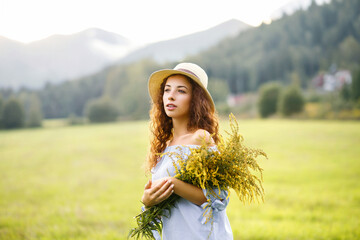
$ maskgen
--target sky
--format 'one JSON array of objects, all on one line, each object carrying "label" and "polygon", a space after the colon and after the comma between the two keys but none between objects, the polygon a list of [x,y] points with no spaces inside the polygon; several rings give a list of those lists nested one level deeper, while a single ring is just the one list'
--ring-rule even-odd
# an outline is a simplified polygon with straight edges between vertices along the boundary
[{"label": "sky", "polygon": [[[136,43],[149,43],[178,37],[207,29],[231,19],[236,19],[253,26],[257,26],[264,22],[269,22],[274,13],[291,2],[299,0],[184,0],[179,1],[167,0],[0,0],[0,35],[18,41],[26,43],[45,38],[54,34],[72,34],[93,27],[116,33]],[[300,0],[304,3],[310,0]]]}]

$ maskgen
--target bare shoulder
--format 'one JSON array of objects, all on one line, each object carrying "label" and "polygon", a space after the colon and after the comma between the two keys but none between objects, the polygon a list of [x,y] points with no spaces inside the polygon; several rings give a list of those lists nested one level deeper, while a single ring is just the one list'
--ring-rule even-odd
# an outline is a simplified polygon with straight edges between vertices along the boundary
[{"label": "bare shoulder", "polygon": [[200,145],[203,143],[203,139],[204,140],[212,146],[216,144],[215,143],[210,133],[207,131],[203,129],[197,129],[193,134],[191,138],[191,141],[196,145]]}]

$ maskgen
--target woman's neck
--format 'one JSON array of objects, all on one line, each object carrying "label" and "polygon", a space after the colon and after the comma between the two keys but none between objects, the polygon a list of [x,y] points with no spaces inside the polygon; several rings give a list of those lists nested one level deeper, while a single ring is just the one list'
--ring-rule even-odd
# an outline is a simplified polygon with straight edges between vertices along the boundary
[{"label": "woman's neck", "polygon": [[186,119],[182,118],[183,119],[172,118],[173,128],[173,139],[176,139],[180,137],[190,133],[188,129],[188,123],[189,119],[187,117]]}]

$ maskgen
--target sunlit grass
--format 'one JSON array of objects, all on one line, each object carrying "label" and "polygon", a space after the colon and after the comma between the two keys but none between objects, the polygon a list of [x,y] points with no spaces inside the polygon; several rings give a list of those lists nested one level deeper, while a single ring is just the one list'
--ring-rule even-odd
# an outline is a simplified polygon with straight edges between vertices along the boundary
[{"label": "sunlit grass", "polygon": [[[134,226],[133,216],[139,212],[142,190],[146,180],[142,167],[148,148],[148,129],[147,122],[128,122],[108,124],[73,126],[65,126],[58,123],[42,129],[26,129],[0,132],[0,239],[126,239],[129,228]],[[355,122],[268,120],[240,120],[239,126],[247,144],[252,147],[262,148],[269,156],[269,160],[259,159],[261,165],[264,169],[265,203],[242,204],[233,196],[227,209],[235,239],[357,239],[360,234],[360,148],[360,123]],[[222,122],[223,129],[227,128],[227,122]]]}]

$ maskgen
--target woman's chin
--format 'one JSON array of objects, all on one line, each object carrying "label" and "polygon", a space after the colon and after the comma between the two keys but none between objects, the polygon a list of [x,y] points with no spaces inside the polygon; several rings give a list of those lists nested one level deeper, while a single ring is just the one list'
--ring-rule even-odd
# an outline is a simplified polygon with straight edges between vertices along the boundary
[{"label": "woman's chin", "polygon": [[182,114],[178,112],[174,111],[165,111],[167,116],[171,118],[184,118],[182,117],[186,116],[186,114]]},{"label": "woman's chin", "polygon": [[166,115],[171,118],[178,116],[177,115],[177,114],[171,111],[166,111]]}]

